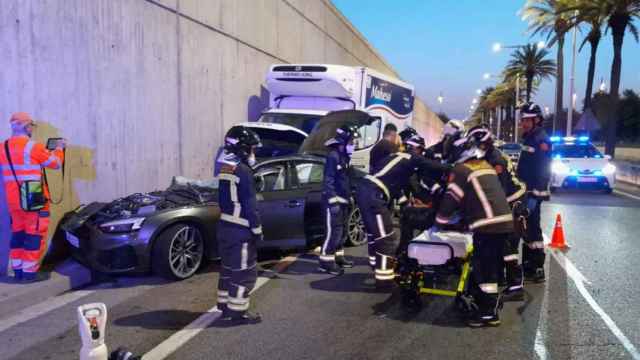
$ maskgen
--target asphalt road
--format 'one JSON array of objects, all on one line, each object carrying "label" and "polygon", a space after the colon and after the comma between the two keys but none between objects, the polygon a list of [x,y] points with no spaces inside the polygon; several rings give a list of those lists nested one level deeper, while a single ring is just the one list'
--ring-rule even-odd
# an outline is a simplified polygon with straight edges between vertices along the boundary
[{"label": "asphalt road", "polygon": [[209,265],[193,278],[182,282],[167,282],[153,277],[121,278],[63,295],[39,305],[43,315],[2,330],[2,321],[13,315],[0,313],[0,359],[77,359],[80,345],[74,310],[78,305],[96,301],[105,302],[109,310],[107,342],[111,350],[124,345],[137,354],[156,353],[161,348],[170,352],[166,359],[412,359],[416,358],[489,359],[634,359],[640,346],[640,279],[637,275],[640,255],[640,200],[617,195],[570,193],[554,194],[553,201],[543,206],[544,229],[550,236],[557,212],[561,214],[570,250],[547,257],[547,284],[526,285],[526,301],[506,304],[502,314],[502,326],[496,328],[468,329],[448,298],[424,297],[425,307],[417,314],[407,312],[401,305],[399,296],[373,292],[373,277],[366,264],[364,247],[347,249],[359,264],[340,278],[316,273],[316,260],[314,254],[301,254],[280,273],[274,267],[280,258],[268,255],[261,262],[261,286],[252,296],[253,309],[263,314],[264,322],[258,325],[231,328],[221,327],[219,322],[203,322],[184,330],[194,319],[215,319],[215,313],[207,313],[215,304],[215,289],[218,277],[216,264]]}]

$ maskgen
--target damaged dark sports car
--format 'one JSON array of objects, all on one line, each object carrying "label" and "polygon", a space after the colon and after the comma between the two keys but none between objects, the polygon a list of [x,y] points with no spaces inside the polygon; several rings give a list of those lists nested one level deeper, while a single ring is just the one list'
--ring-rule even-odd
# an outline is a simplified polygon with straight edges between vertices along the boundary
[{"label": "damaged dark sports car", "polygon": [[[99,272],[115,274],[120,273],[144,273],[150,271],[171,279],[185,279],[193,275],[205,260],[217,259],[216,225],[220,214],[217,202],[217,181],[198,181],[175,177],[167,190],[127,196],[109,203],[95,202],[77,209],[61,224],[75,259]],[[334,133],[336,128],[347,120],[337,122],[335,118],[319,128],[317,138],[313,134],[302,143],[300,153],[264,159],[254,166],[258,193],[258,208],[263,222],[264,241],[259,244],[259,248],[311,248],[320,244],[324,237],[324,220],[321,199],[324,159],[322,152],[322,139]],[[352,205],[347,225],[347,242],[353,245],[361,245],[366,241],[357,206]]]}]

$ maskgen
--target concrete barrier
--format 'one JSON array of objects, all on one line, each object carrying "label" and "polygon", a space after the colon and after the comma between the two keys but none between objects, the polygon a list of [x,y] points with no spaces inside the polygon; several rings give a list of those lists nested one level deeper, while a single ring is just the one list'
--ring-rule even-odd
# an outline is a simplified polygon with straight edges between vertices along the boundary
[{"label": "concrete barrier", "polygon": [[621,181],[639,186],[640,186],[640,163],[634,163],[623,161],[614,161],[617,168],[616,179],[619,181]]},{"label": "concrete barrier", "polygon": [[[336,8],[329,0],[86,0],[40,1],[2,0],[0,4],[0,44],[2,63],[0,78],[0,140],[9,136],[8,117],[15,111],[29,111],[40,124],[35,133],[35,140],[61,136],[70,140],[65,184],[57,173],[49,177],[54,197],[59,197],[64,186],[65,200],[52,208],[52,230],[64,213],[83,203],[109,200],[132,193],[166,188],[174,175],[205,179],[212,176],[213,158],[225,131],[235,123],[254,120],[268,104],[268,96],[262,84],[270,63],[328,63],[369,67],[395,77],[401,77]],[[441,124],[433,112],[417,98],[414,123],[431,143],[436,140]],[[6,209],[0,208],[0,253],[7,250],[9,235]],[[0,275],[4,272],[7,257],[0,256]]]}]

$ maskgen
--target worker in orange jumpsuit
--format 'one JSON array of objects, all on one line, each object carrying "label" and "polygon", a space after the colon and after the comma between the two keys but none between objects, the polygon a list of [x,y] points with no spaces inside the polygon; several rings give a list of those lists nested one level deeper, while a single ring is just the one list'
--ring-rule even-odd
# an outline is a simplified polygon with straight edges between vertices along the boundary
[{"label": "worker in orange jumpsuit", "polygon": [[49,223],[49,191],[44,183],[43,190],[46,200],[43,208],[37,211],[24,211],[21,205],[20,196],[20,184],[25,181],[42,181],[43,173],[43,168],[59,169],[63,166],[65,140],[59,140],[54,151],[47,150],[44,144],[30,140],[36,123],[28,113],[18,112],[11,115],[10,122],[13,136],[1,144],[0,155],[0,164],[11,221],[10,259],[16,282],[33,282],[47,279],[43,274],[38,274],[41,259],[44,254]]}]

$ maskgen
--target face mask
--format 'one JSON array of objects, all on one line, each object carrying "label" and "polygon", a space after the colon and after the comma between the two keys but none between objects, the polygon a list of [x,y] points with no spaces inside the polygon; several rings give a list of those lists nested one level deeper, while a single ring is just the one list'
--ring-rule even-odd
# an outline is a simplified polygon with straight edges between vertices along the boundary
[{"label": "face mask", "polygon": [[253,166],[257,163],[256,162],[255,154],[251,154],[248,158],[247,161],[249,166]]},{"label": "face mask", "polygon": [[353,154],[353,153],[355,149],[355,145],[351,144],[346,146],[346,153],[349,155]]}]

